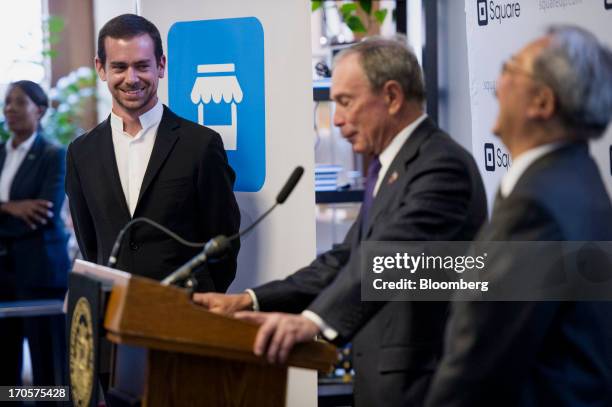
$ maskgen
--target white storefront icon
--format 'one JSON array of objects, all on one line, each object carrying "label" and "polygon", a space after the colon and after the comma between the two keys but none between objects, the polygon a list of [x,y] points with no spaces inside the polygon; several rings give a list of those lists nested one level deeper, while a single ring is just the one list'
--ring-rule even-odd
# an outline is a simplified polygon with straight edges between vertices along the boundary
[{"label": "white storefront icon", "polygon": [[227,125],[206,125],[217,132],[221,135],[226,150],[236,150],[237,146],[237,104],[241,102],[243,97],[243,93],[241,88],[235,75],[235,67],[233,63],[226,64],[217,64],[197,65],[198,78],[197,76],[191,92],[191,101],[198,106],[198,123],[204,126],[204,117],[205,105],[211,102],[220,103],[222,99],[224,103],[231,104],[231,124]]}]

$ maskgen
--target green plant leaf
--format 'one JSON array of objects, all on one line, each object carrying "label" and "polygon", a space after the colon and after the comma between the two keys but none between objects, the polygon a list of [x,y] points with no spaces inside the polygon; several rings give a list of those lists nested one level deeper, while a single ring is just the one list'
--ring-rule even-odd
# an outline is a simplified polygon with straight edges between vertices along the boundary
[{"label": "green plant leaf", "polygon": [[63,31],[65,27],[65,23],[63,18],[58,16],[50,16],[47,21],[48,29],[50,33],[59,33]]},{"label": "green plant leaf", "polygon": [[350,30],[354,33],[363,33],[367,32],[367,31],[364,25],[359,17],[355,16],[349,16],[349,17],[346,21],[346,23]]},{"label": "green plant leaf", "polygon": [[367,15],[370,15],[372,10],[372,0],[359,0],[359,4],[360,6],[364,11]]},{"label": "green plant leaf", "polygon": [[383,23],[385,19],[388,12],[388,9],[382,9],[374,12],[374,16],[378,23],[381,24]]},{"label": "green plant leaf", "polygon": [[351,15],[351,14],[357,10],[357,6],[356,4],[351,2],[352,3],[347,3],[343,4],[340,8],[340,12],[342,15],[344,21],[347,21]]},{"label": "green plant leaf", "polygon": [[61,39],[60,35],[56,34],[50,34],[48,38],[49,44],[50,44],[54,45],[59,43],[61,40]]},{"label": "green plant leaf", "polygon": [[58,51],[57,50],[49,49],[48,50],[44,50],[42,51],[42,55],[46,57],[53,58],[57,57],[58,53]]},{"label": "green plant leaf", "polygon": [[322,4],[322,0],[312,0],[311,3],[311,11],[313,12],[320,8],[321,8]]},{"label": "green plant leaf", "polygon": [[4,122],[0,122],[0,142],[2,142],[6,141],[10,138],[10,134],[9,132],[5,130],[5,127]]}]

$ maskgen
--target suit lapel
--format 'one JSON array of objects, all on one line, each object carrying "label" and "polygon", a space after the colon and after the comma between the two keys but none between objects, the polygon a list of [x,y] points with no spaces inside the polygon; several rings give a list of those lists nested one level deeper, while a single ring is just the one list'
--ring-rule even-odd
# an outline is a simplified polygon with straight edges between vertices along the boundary
[{"label": "suit lapel", "polygon": [[492,213],[492,217],[496,215],[500,210],[505,199],[502,195],[501,192],[501,187],[499,187],[496,192],[494,200]]},{"label": "suit lapel", "polygon": [[[105,177],[109,182],[110,189],[114,198],[115,198],[117,205],[112,207],[120,208],[121,213],[129,220],[131,217],[125,196],[124,194],[118,170],[114,147],[110,122],[110,115],[103,125],[99,127],[98,141],[101,158],[102,167]],[[94,180],[97,182],[100,180]]]},{"label": "suit lapel", "polygon": [[370,210],[365,230],[364,237],[367,237],[376,217],[387,207],[388,203],[395,195],[395,191],[405,173],[408,165],[417,157],[420,146],[435,125],[428,117],[417,127],[404,144],[392,162],[385,174]]},{"label": "suit lapel", "polygon": [[141,200],[165,161],[172,149],[178,138],[178,134],[174,131],[180,126],[176,117],[165,105],[161,122],[158,128],[157,134],[151,155],[143,180],[135,212],[138,210]]},{"label": "suit lapel", "polygon": [[27,153],[19,167],[14,177],[13,181],[11,185],[10,192],[9,196],[15,196],[16,192],[16,189],[23,183],[19,181],[27,174],[32,172],[39,158],[43,151],[45,142],[40,134],[37,134],[33,137],[36,137],[30,149]]}]

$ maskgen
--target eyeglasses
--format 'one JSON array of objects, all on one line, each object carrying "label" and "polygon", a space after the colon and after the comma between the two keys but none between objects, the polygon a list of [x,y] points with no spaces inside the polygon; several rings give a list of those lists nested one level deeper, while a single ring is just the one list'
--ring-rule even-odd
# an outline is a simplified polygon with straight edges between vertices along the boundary
[{"label": "eyeglasses", "polygon": [[510,59],[502,62],[501,73],[504,74],[508,73],[515,74],[521,74],[529,77],[535,80],[539,79],[529,70],[520,66],[514,59]]},{"label": "eyeglasses", "polygon": [[[530,70],[521,66],[519,62],[514,58],[510,58],[502,63],[501,70],[501,74],[518,74],[526,76],[532,79],[538,87],[544,86],[550,88],[550,85],[543,79],[534,73]],[[497,97],[497,88],[495,94]]]}]

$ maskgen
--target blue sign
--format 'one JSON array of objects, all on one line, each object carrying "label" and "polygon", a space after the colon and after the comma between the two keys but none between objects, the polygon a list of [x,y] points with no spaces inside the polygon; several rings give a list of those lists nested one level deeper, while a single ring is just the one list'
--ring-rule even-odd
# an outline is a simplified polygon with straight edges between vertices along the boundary
[{"label": "blue sign", "polygon": [[255,192],[261,189],[265,181],[266,162],[265,157],[265,106],[264,37],[262,25],[256,17],[180,22],[173,24],[168,35],[168,83],[170,108],[180,116],[206,126],[218,132],[222,137],[230,164],[236,173],[235,191]]}]

